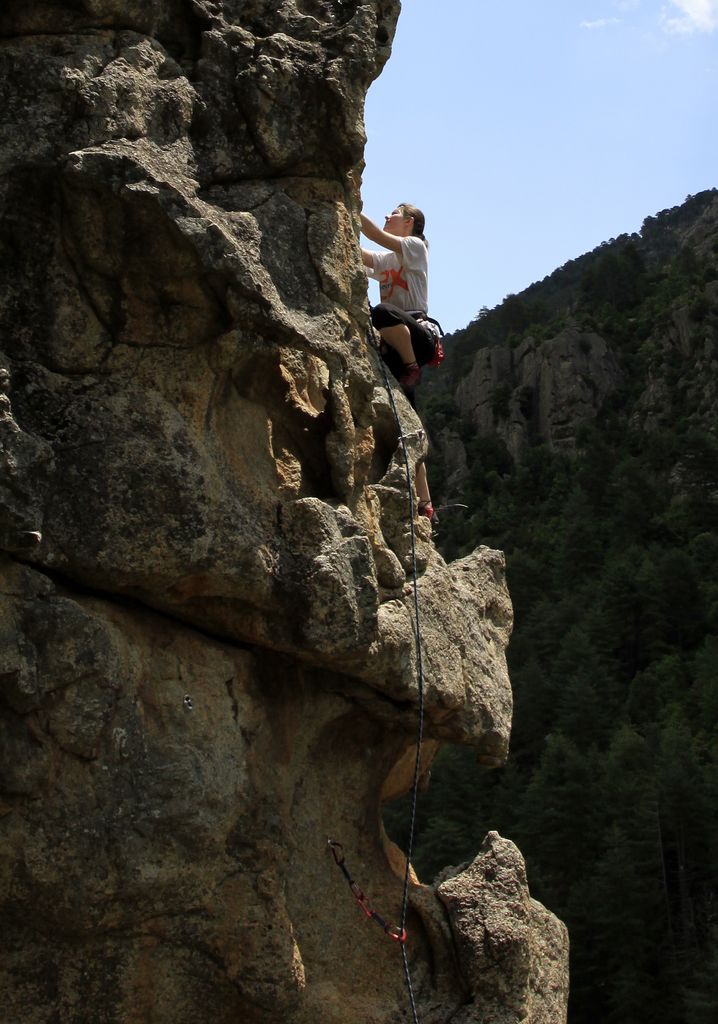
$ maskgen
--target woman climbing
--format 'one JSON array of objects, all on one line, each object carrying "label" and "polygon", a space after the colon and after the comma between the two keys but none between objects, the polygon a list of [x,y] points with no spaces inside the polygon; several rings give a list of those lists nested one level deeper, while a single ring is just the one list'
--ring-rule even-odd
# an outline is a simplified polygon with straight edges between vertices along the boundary
[{"label": "woman climbing", "polygon": [[402,203],[386,216],[383,229],[361,213],[361,223],[363,235],[389,251],[377,252],[362,248],[362,257],[368,276],[379,281],[381,303],[372,309],[372,323],[381,335],[387,364],[405,391],[411,391],[421,380],[421,366],[433,359],[437,335],[427,318],[428,302],[428,247],[423,233],[425,221],[423,213],[416,207]]},{"label": "woman climbing", "polygon": [[[372,308],[371,319],[381,338],[381,355],[411,403],[415,407],[414,389],[421,379],[421,367],[434,358],[438,334],[428,317],[428,245],[424,236],[425,219],[421,209],[403,202],[385,217],[383,230],[364,214],[360,213],[362,233],[371,241],[383,247],[387,252],[376,252],[361,248],[363,262],[368,275],[379,282],[381,302]],[[417,468],[416,483],[420,513],[435,521],[435,514],[431,500],[425,466],[422,462]],[[353,176],[352,182],[358,199],[360,190]]]}]

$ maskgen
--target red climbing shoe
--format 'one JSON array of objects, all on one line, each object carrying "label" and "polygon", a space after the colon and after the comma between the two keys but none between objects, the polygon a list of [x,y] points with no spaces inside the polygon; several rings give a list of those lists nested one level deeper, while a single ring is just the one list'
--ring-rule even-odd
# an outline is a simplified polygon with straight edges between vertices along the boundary
[{"label": "red climbing shoe", "polygon": [[417,363],[412,364],[405,364],[402,374],[398,379],[399,384],[404,388],[413,388],[421,381],[422,371]]},{"label": "red climbing shoe", "polygon": [[418,509],[419,514],[427,517],[433,525],[435,518],[435,511],[431,501],[420,501]]}]

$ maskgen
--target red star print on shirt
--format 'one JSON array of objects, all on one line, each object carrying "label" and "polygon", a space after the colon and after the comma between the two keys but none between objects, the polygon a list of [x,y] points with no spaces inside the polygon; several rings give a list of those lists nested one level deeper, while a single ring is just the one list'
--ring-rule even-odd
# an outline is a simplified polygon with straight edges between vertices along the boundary
[{"label": "red star print on shirt", "polygon": [[395,289],[400,288],[408,291],[408,282],[401,276],[403,271],[403,265],[396,269],[387,269],[382,272],[380,283],[380,292],[382,300],[385,301],[389,299],[393,296]]}]

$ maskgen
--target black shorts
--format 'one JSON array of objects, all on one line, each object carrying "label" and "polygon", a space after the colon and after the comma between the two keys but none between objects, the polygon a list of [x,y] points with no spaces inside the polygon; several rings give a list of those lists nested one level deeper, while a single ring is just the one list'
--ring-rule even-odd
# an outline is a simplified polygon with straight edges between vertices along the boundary
[{"label": "black shorts", "polygon": [[[412,345],[417,362],[421,367],[431,361],[435,353],[435,337],[433,331],[425,326],[410,314],[388,303],[382,303],[372,307],[371,320],[374,327],[378,329],[396,326],[403,323],[410,331]],[[403,363],[394,351],[400,372],[403,368]],[[397,375],[390,359],[386,359],[387,364],[395,375]]]}]

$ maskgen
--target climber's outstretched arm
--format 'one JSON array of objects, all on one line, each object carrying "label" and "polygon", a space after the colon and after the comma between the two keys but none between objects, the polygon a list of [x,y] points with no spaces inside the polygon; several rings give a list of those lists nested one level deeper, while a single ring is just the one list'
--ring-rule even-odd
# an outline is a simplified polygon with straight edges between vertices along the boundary
[{"label": "climber's outstretched arm", "polygon": [[[384,231],[368,217],[364,213],[360,213],[361,227],[362,233],[371,241],[395,253],[401,253],[401,244],[398,236]],[[356,173],[352,170],[348,175],[348,180],[357,201],[361,203],[360,181]],[[371,255],[367,250],[362,249],[362,256],[364,264],[369,267],[373,266]]]},{"label": "climber's outstretched arm", "polygon": [[401,239],[398,235],[391,234],[381,229],[369,218],[364,214],[360,213],[362,233],[369,239],[385,248],[397,253],[401,253]]}]

